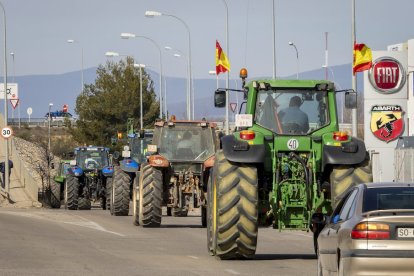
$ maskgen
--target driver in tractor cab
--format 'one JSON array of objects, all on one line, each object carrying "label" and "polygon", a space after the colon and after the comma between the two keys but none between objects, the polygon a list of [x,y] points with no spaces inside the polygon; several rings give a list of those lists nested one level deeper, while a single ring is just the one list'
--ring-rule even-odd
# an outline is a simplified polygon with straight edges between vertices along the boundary
[{"label": "driver in tractor cab", "polygon": [[186,131],[183,136],[182,140],[179,141],[177,145],[177,155],[180,156],[190,157],[190,155],[192,159],[193,155],[192,146],[192,140],[191,142],[192,135],[190,131]]},{"label": "driver in tractor cab", "polygon": [[299,108],[302,104],[302,99],[298,96],[293,96],[290,100],[289,107],[284,109],[279,112],[278,116],[282,124],[282,128],[284,133],[290,133],[303,134],[309,132],[309,122],[308,115]]},{"label": "driver in tractor cab", "polygon": [[99,166],[98,162],[94,159],[90,156],[92,155],[87,155],[87,158],[85,160],[85,166],[87,169],[91,169],[98,168]]}]

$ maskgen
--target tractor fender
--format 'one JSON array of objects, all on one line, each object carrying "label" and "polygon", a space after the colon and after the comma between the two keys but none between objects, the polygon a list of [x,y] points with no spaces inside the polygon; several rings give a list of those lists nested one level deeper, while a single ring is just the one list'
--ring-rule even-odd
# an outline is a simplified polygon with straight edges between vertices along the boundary
[{"label": "tractor fender", "polygon": [[76,177],[82,176],[83,175],[83,171],[80,167],[76,166],[72,167],[71,168],[68,172]]},{"label": "tractor fender", "polygon": [[263,163],[265,155],[265,145],[263,144],[252,145],[245,141],[238,140],[232,135],[226,135],[221,138],[221,142],[224,155],[226,159],[232,162],[249,163]]},{"label": "tractor fender", "polygon": [[114,171],[113,166],[106,166],[102,168],[102,174],[106,177],[110,177],[112,176]]},{"label": "tractor fender", "polygon": [[322,166],[324,169],[326,165],[353,165],[358,164],[364,161],[367,157],[367,153],[365,145],[363,141],[357,138],[353,137],[351,141],[344,143],[340,146],[323,145],[323,151]]},{"label": "tractor fender", "polygon": [[134,160],[129,158],[128,159],[124,159],[120,161],[120,165],[119,163],[121,169],[126,172],[133,173],[137,172],[139,168],[139,164]]}]

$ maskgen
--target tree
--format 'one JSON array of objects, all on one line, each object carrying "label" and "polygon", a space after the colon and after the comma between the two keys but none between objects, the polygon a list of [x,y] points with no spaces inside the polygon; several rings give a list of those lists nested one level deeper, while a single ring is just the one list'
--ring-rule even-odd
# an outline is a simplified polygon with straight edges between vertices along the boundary
[{"label": "tree", "polygon": [[[140,121],[140,87],[139,68],[134,68],[132,58],[128,57],[125,61],[123,60],[117,63],[109,61],[104,65],[100,65],[97,70],[97,78],[94,84],[86,85],[83,92],[77,97],[75,110],[79,117],[76,128],[72,128],[71,131],[77,141],[81,143],[91,144],[105,146],[109,146],[111,142],[111,137],[116,137],[117,131],[126,132],[127,118],[134,118],[136,123]],[[150,77],[144,69],[142,69],[143,91],[143,114],[144,128],[149,128],[153,126],[155,120],[159,114],[159,103],[156,99],[153,83]],[[137,129],[142,127],[137,125]]]}]

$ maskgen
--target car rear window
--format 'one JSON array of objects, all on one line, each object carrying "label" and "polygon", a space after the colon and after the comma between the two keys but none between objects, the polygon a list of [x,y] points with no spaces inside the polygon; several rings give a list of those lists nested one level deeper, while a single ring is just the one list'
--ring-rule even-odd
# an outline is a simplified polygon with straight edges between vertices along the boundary
[{"label": "car rear window", "polygon": [[414,209],[414,187],[386,187],[382,188],[369,188],[365,191],[364,195],[363,206],[363,212],[375,210],[400,209]]}]

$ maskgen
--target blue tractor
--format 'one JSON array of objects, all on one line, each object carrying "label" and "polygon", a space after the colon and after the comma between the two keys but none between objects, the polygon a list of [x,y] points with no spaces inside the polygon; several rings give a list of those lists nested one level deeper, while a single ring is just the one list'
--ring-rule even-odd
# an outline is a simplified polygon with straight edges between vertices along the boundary
[{"label": "blue tractor", "polygon": [[[146,161],[146,151],[147,145],[151,143],[152,139],[152,132],[142,130],[138,133],[134,132],[133,125],[133,119],[128,119],[128,132],[127,137],[128,145],[124,146],[122,153],[122,159],[117,162],[118,164],[114,165],[114,171],[110,195],[110,211],[112,215],[119,216],[127,216],[129,212],[129,203],[132,198],[133,180],[140,178],[136,176],[139,174],[140,164]],[[118,152],[114,152],[114,159],[117,161],[120,157]]]},{"label": "blue tractor", "polygon": [[107,202],[108,192],[107,185],[110,188],[112,181],[112,176],[114,171],[109,156],[109,148],[97,146],[85,146],[74,148],[75,160],[70,161],[71,166],[65,182],[64,193],[65,208],[71,210],[90,210],[93,203],[99,202],[100,206],[105,210],[107,207]]}]

